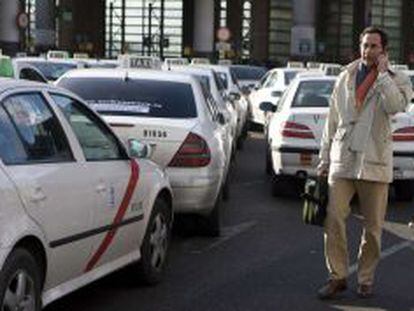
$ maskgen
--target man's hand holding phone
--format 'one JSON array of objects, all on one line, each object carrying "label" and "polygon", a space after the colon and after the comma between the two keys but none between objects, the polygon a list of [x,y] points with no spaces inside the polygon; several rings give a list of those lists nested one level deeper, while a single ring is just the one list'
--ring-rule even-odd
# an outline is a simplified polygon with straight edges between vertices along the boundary
[{"label": "man's hand holding phone", "polygon": [[377,69],[379,73],[383,73],[387,71],[389,67],[388,53],[384,52],[379,55],[377,59]]}]

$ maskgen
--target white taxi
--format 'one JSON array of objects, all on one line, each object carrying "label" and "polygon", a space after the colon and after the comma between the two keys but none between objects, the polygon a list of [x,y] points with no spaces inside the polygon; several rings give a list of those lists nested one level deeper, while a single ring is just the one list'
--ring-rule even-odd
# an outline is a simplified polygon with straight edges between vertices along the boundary
[{"label": "white taxi", "polygon": [[78,60],[62,58],[50,58],[48,59],[40,57],[21,57],[13,59],[13,63],[18,67],[23,67],[27,65],[31,66],[37,69],[43,76],[48,81],[52,82],[58,79],[61,75],[70,70],[80,68],[84,68],[85,66],[84,62]]},{"label": "white taxi", "polygon": [[223,84],[220,83],[220,80],[216,72],[210,68],[205,68],[194,66],[174,66],[169,69],[175,72],[186,73],[192,75],[198,79],[206,90],[206,94],[217,107],[224,116],[226,122],[222,126],[225,132],[224,140],[225,146],[225,150],[229,163],[234,155],[236,147],[237,123],[238,115],[236,110],[231,103],[225,96],[224,92],[225,92]]},{"label": "white taxi", "polygon": [[133,137],[151,145],[153,150],[152,159],[166,170],[170,180],[174,195],[174,209],[176,213],[201,215],[201,225],[207,235],[218,235],[220,231],[220,211],[221,195],[226,182],[229,161],[226,154],[223,140],[226,134],[222,125],[224,118],[215,103],[204,94],[202,86],[197,79],[190,75],[186,74],[145,69],[88,69],[69,72],[58,80],[57,84],[74,92],[86,100],[92,108],[99,112],[118,134],[125,140]]},{"label": "white taxi", "polygon": [[257,124],[261,125],[265,125],[266,121],[266,118],[263,111],[261,110],[259,106],[261,102],[271,102],[276,105],[283,93],[290,83],[296,76],[300,72],[306,71],[306,68],[274,68],[267,73],[262,79],[259,84],[249,95],[250,109],[251,114],[250,117],[250,121]]},{"label": "white taxi", "polygon": [[1,195],[0,214],[0,310],[38,310],[53,301],[77,289],[122,267],[135,262],[132,277],[151,284],[160,281],[166,261],[172,218],[172,194],[167,177],[152,161],[137,157],[145,155],[149,148],[136,140],[131,140],[128,151],[106,123],[74,94],[50,85],[9,79],[0,79],[0,191]]},{"label": "white taxi", "polygon": [[[284,186],[294,186],[302,179],[308,175],[315,176],[321,139],[325,121],[329,108],[329,102],[336,78],[332,76],[298,76],[284,94],[278,104],[276,113],[271,117],[268,129],[266,160],[266,172],[273,174],[273,194],[280,195],[285,191]],[[397,199],[411,200],[413,194],[414,166],[414,120],[413,113],[397,113],[392,119],[394,158],[394,186]],[[264,110],[269,111],[275,110],[273,104],[268,102],[261,105]]]},{"label": "white taxi", "polygon": [[241,91],[238,85],[235,77],[230,70],[230,66],[220,65],[197,65],[197,67],[203,67],[213,69],[222,85],[224,91],[224,95],[232,104],[234,108],[237,113],[237,127],[236,131],[237,147],[241,147],[244,139],[247,134],[247,126],[248,106],[248,101],[245,95],[241,93]]}]

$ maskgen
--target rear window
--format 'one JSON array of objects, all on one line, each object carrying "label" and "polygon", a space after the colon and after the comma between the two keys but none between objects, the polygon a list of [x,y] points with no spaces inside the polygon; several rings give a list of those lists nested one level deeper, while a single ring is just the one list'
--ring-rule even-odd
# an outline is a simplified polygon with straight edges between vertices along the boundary
[{"label": "rear window", "polygon": [[333,90],[335,81],[304,81],[299,84],[291,107],[329,107],[329,100]]},{"label": "rear window", "polygon": [[45,62],[39,61],[24,61],[23,63],[31,65],[38,69],[46,78],[47,80],[54,81],[56,80],[65,73],[70,70],[78,68],[76,64],[60,63],[51,62],[43,61]]},{"label": "rear window", "polygon": [[260,80],[264,75],[267,71],[267,69],[263,67],[247,66],[231,66],[230,69],[234,74],[238,80]]},{"label": "rear window", "polygon": [[193,118],[197,116],[193,93],[191,85],[186,83],[139,79],[84,78],[64,78],[59,82],[59,86],[66,88],[70,90],[86,100],[91,107],[100,113],[106,115],[132,115],[163,118]]}]

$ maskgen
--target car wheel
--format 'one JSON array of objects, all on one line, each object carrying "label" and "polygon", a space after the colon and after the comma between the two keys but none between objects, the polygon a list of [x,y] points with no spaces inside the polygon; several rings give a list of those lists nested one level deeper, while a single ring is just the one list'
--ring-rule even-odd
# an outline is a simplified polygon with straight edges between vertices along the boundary
[{"label": "car wheel", "polygon": [[137,265],[138,273],[142,282],[148,285],[153,285],[159,283],[161,280],[166,264],[171,234],[171,218],[167,204],[163,199],[158,199],[155,201],[143,242],[141,246],[141,258]]},{"label": "car wheel", "polygon": [[19,248],[12,252],[6,260],[0,275],[0,296],[1,306],[0,310],[5,311],[12,311],[16,310],[27,311],[41,311],[41,272],[33,255],[29,251]]},{"label": "car wheel", "polygon": [[398,181],[394,181],[394,188],[395,192],[396,200],[403,201],[411,201],[413,198],[413,181],[409,180],[396,180]]}]

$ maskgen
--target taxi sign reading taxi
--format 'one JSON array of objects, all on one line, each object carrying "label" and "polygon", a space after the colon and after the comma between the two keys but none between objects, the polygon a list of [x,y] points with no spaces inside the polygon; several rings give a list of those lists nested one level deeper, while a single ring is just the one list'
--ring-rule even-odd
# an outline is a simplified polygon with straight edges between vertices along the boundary
[{"label": "taxi sign reading taxi", "polygon": [[161,69],[161,60],[157,57],[147,56],[133,55],[129,54],[125,54],[123,55],[119,55],[118,58],[119,63],[122,68],[131,68],[152,69]]},{"label": "taxi sign reading taxi", "polygon": [[229,40],[231,36],[231,32],[230,32],[229,28],[225,27],[220,27],[217,31],[217,39],[220,41],[227,41]]}]

